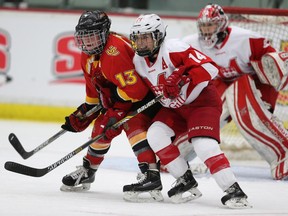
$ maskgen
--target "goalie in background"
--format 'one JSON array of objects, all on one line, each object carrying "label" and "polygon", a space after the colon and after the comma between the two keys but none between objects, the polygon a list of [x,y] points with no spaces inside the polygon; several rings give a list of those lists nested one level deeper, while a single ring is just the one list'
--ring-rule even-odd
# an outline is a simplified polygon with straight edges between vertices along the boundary
[{"label": "goalie in background", "polygon": [[248,142],[271,166],[271,172],[273,179],[278,180],[287,178],[288,174],[288,134],[282,122],[273,114],[278,94],[287,84],[287,67],[288,53],[282,52],[277,52],[271,45],[269,40],[255,32],[234,26],[230,27],[228,18],[221,7],[216,4],[209,4],[201,10],[197,20],[198,34],[187,36],[183,40],[192,46],[211,58],[221,67],[218,75],[214,82],[222,98],[223,104],[223,112],[221,118],[221,128],[232,119],[235,123],[243,136]]},{"label": "goalie in background", "polygon": [[[166,39],[166,27],[159,16],[155,14],[147,14],[138,16],[130,31],[130,37],[133,47],[136,52],[133,61],[136,70],[154,93],[156,95],[163,95],[161,101],[162,107],[153,120],[152,124],[149,128],[147,134],[147,138],[150,145],[162,163],[177,181],[167,193],[173,203],[183,203],[197,198],[201,196],[201,192],[197,189],[198,184],[191,171],[187,162],[180,153],[176,145],[172,144],[173,140],[178,136],[188,131],[188,140],[191,141],[190,145],[193,146],[197,155],[207,166],[216,182],[225,194],[221,200],[223,204],[231,208],[245,208],[250,207],[246,195],[241,189],[226,157],[219,147],[220,135],[220,129],[219,125],[222,108],[221,100],[215,86],[209,82],[218,74],[218,66],[207,56],[202,54],[182,41],[177,39]],[[131,186],[124,186],[124,191],[131,191]]]},{"label": "goalie in background", "polygon": [[[86,129],[94,119],[94,125],[92,133],[92,138],[104,132],[104,137],[89,146],[87,154],[83,159],[83,165],[78,167],[77,170],[63,177],[61,191],[78,191],[89,190],[91,182],[94,182],[96,172],[103,160],[110,147],[112,139],[121,133],[122,129],[125,131],[134,153],[138,159],[139,165],[144,177],[141,182],[146,185],[142,189],[151,194],[151,200],[162,201],[163,199],[161,192],[162,188],[159,171],[156,162],[156,156],[148,144],[146,137],[146,132],[151,122],[151,118],[156,113],[160,104],[154,106],[132,118],[117,129],[108,128],[115,123],[124,118],[129,111],[133,111],[142,106],[154,98],[154,96],[136,72],[132,61],[134,53],[129,40],[123,36],[110,31],[111,22],[108,16],[102,11],[97,10],[93,11],[86,11],[80,16],[79,21],[75,29],[75,38],[76,44],[81,50],[81,65],[84,75],[86,83],[86,101],[81,105],[71,115],[66,117],[66,122],[62,126],[63,129],[73,132],[80,132]],[[80,117],[90,110],[98,103],[101,103],[103,109],[84,119]],[[138,194],[134,194],[130,201],[138,201]]]}]

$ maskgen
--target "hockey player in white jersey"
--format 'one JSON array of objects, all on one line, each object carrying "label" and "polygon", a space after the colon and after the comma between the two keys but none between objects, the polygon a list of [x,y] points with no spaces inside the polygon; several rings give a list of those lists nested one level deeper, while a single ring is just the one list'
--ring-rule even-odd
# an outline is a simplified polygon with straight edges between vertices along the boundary
[{"label": "hockey player in white jersey", "polygon": [[[198,184],[193,175],[186,160],[180,153],[178,147],[172,144],[174,138],[185,132],[188,132],[188,139],[193,146],[197,155],[207,166],[219,186],[225,193],[221,200],[224,205],[233,208],[245,208],[250,206],[247,201],[247,197],[240,187],[230,167],[230,163],[220,148],[218,144],[220,140],[220,132],[219,125],[222,108],[221,99],[215,87],[210,82],[218,73],[217,65],[208,57],[199,52],[180,40],[174,39],[165,39],[166,33],[166,28],[159,16],[155,14],[149,14],[145,15],[140,15],[136,20],[130,31],[130,38],[134,49],[136,53],[133,60],[136,70],[155,94],[164,96],[161,102],[163,106],[156,115],[147,133],[147,138],[151,147],[161,161],[167,168],[169,172],[176,180],[175,185],[167,192],[172,202],[180,203],[195,199],[201,196],[201,192],[197,188]],[[125,193],[138,192],[130,185],[126,185],[123,189]],[[184,192],[188,192],[190,196],[183,196]]]},{"label": "hockey player in white jersey", "polygon": [[243,136],[270,165],[273,179],[279,180],[287,178],[288,174],[288,134],[282,123],[273,113],[275,106],[279,90],[283,89],[287,83],[287,68],[286,64],[288,57],[288,53],[283,52],[277,53],[275,49],[271,46],[269,40],[255,32],[234,26],[230,27],[228,18],[221,7],[216,4],[209,4],[201,10],[197,22],[198,30],[198,34],[187,36],[183,40],[211,58],[221,67],[218,75],[214,82],[222,98],[223,104],[223,112],[221,118],[221,127],[227,123],[231,116]]}]

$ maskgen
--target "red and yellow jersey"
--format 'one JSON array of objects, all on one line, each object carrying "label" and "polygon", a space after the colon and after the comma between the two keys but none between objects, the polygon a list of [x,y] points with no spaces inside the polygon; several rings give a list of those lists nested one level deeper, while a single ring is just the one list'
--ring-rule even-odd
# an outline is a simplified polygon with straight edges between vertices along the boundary
[{"label": "red and yellow jersey", "polygon": [[143,99],[148,92],[148,88],[137,73],[134,68],[133,62],[134,52],[130,45],[130,43],[128,39],[115,33],[110,33],[103,51],[100,56],[95,55],[89,56],[82,52],[81,64],[86,82],[86,103],[99,103],[99,98],[104,98],[109,100],[108,107],[105,108],[113,107],[114,102],[136,102]]}]

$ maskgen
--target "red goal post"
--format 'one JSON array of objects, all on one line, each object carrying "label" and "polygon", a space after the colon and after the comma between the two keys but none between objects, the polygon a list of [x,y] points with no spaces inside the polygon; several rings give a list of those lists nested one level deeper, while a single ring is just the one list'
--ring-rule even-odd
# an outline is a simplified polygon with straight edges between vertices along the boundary
[{"label": "red goal post", "polygon": [[[223,7],[224,11],[228,15],[231,26],[237,26],[257,32],[269,39],[276,50],[280,51],[288,51],[288,10],[283,9],[253,8],[231,7]],[[239,133],[234,123],[231,122],[221,130],[222,148],[230,159],[261,159],[257,152],[253,149]],[[286,128],[288,128],[288,85],[284,90],[280,92],[277,102],[275,113],[276,116],[283,121]]]},{"label": "red goal post", "polygon": [[228,16],[230,21],[230,25],[234,25],[238,26],[258,32],[271,40],[272,44],[277,50],[282,51],[288,51],[288,10],[280,9],[265,9],[251,8],[229,7],[223,7],[224,11]]}]

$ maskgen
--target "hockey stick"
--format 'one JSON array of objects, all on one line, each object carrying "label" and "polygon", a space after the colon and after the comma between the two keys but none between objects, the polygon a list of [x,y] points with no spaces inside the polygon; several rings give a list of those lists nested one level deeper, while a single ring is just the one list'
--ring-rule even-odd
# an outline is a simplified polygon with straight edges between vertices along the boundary
[{"label": "hockey stick", "polygon": [[[104,137],[104,134],[102,133],[83,144],[79,147],[68,154],[67,155],[56,162],[49,166],[41,169],[30,167],[14,162],[9,161],[5,163],[5,169],[13,172],[34,177],[41,177],[45,175],[53,170],[74,156],[90,145],[94,142]],[[112,128],[116,128],[120,126],[135,116],[153,105],[159,101],[162,97],[162,95],[160,95],[155,98],[136,110],[130,113],[125,117],[113,125]]]},{"label": "hockey stick", "polygon": [[[31,151],[29,152],[26,151],[23,147],[23,146],[17,137],[14,133],[10,133],[8,138],[9,140],[9,141],[14,148],[20,155],[23,159],[26,159],[30,157],[57,139],[65,133],[67,132],[66,130],[62,129],[61,130],[49,138],[37,147]],[[82,116],[81,118],[85,118],[96,112],[102,108],[102,107],[100,104],[94,107]]]}]

